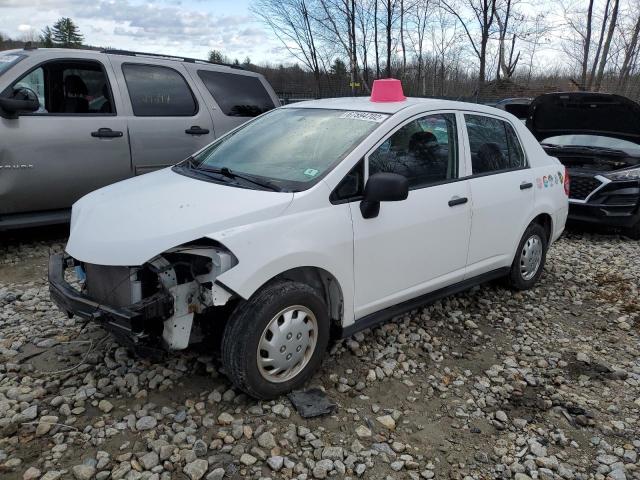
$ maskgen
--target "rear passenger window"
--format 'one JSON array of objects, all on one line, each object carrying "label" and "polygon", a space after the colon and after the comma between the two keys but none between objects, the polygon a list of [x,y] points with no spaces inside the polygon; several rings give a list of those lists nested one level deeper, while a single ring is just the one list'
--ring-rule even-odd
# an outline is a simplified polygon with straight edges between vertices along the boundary
[{"label": "rear passenger window", "polygon": [[122,68],[135,116],[193,116],[197,111],[197,106],[192,92],[182,75],[172,68],[161,66],[134,64],[124,64]]},{"label": "rear passenger window", "polygon": [[422,117],[407,124],[380,145],[369,157],[369,175],[381,172],[389,172],[403,175],[408,179],[410,188],[418,188],[456,178],[458,174],[457,137],[455,114],[435,114]]},{"label": "rear passenger window", "polygon": [[198,75],[225,115],[243,117],[254,117],[274,108],[275,105],[258,77],[253,76],[203,70],[198,70]]},{"label": "rear passenger window", "polygon": [[469,139],[472,162],[472,174],[482,174],[526,167],[526,161],[523,150],[513,127],[507,122],[489,116],[465,114],[465,120]]}]

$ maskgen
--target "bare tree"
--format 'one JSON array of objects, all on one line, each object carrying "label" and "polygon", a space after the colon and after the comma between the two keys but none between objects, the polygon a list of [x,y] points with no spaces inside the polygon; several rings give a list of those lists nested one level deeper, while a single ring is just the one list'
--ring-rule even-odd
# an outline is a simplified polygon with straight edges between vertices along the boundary
[{"label": "bare tree", "polygon": [[[464,13],[460,14],[462,5],[452,3],[451,0],[441,0],[441,4],[446,11],[455,16],[463,28],[474,52],[479,62],[478,82],[481,86],[486,80],[487,52],[487,48],[496,14],[496,0],[464,0],[463,5],[470,9],[472,15],[472,19],[463,18]],[[474,35],[476,29],[479,33]]]},{"label": "bare tree", "polygon": [[618,88],[623,87],[629,79],[631,72],[638,57],[639,45],[638,41],[640,34],[640,12],[638,12],[636,20],[631,33],[631,39],[624,45],[624,57],[618,80]]},{"label": "bare tree", "polygon": [[610,0],[606,0],[606,4],[603,13],[603,18],[600,31],[599,39],[597,43],[597,47],[594,59],[592,63],[591,71],[589,77],[587,81],[586,88],[588,90],[590,89],[594,80],[596,74],[596,70],[599,60],[601,52],[608,19],[609,12]]},{"label": "bare tree", "polygon": [[[496,11],[496,20],[498,24],[499,35],[497,77],[500,78],[501,74],[506,78],[510,78],[513,76],[520,57],[520,51],[518,51],[514,59],[514,54],[516,50],[516,41],[518,34],[516,30],[510,31],[509,27],[518,20],[523,20],[522,16],[519,16],[517,12],[514,12],[514,2],[507,0],[501,13],[500,9]],[[511,36],[507,47],[507,35]]]},{"label": "bare tree", "polygon": [[392,76],[392,36],[393,26],[396,18],[397,0],[382,0],[382,4],[385,12],[385,21],[384,25],[386,36],[387,53],[386,70],[386,77],[389,78]]},{"label": "bare tree", "polygon": [[593,16],[593,10],[594,0],[589,0],[587,15],[586,31],[584,35],[583,48],[583,54],[581,68],[581,79],[580,83],[583,90],[587,83],[587,73],[589,56],[591,44],[591,36]]},{"label": "bare tree", "polygon": [[313,72],[316,85],[316,95],[320,95],[320,86],[321,70],[324,64],[317,40],[314,33],[316,29],[308,4],[308,0],[257,0],[252,7],[253,13],[263,20],[270,28],[290,54]]},{"label": "bare tree", "polygon": [[[423,96],[426,94],[423,82],[422,83],[425,58],[425,42],[428,24],[432,14],[431,8],[431,0],[419,0],[412,6],[411,13],[411,21],[407,30],[407,35],[412,46],[412,49],[416,58],[416,65],[417,69],[416,76],[416,82]],[[403,61],[403,70],[406,69],[406,55]]]},{"label": "bare tree", "polygon": [[594,87],[596,91],[600,89],[605,68],[613,35],[617,25],[619,6],[619,0],[614,0],[614,4],[609,23],[609,27],[606,40],[602,48],[602,53],[596,77],[594,83]]}]

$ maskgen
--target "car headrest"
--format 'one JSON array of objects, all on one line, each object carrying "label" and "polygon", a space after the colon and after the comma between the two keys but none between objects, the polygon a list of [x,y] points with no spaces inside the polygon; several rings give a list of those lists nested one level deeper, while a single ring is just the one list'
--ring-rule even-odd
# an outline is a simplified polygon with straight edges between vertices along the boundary
[{"label": "car headrest", "polygon": [[84,81],[77,75],[70,75],[65,78],[64,82],[65,90],[65,95],[88,95],[88,89]]},{"label": "car headrest", "polygon": [[429,132],[415,132],[411,137],[409,143],[409,151],[413,152],[435,147],[439,144],[436,137],[433,133]]}]

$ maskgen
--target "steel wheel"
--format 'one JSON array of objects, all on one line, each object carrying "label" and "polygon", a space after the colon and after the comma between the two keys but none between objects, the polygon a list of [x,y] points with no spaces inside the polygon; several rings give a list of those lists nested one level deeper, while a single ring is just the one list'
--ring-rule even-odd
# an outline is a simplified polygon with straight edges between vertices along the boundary
[{"label": "steel wheel", "polygon": [[312,311],[306,307],[299,305],[295,305],[282,310],[271,319],[262,333],[257,350],[257,359],[258,369],[263,378],[269,382],[278,383],[284,382],[293,378],[301,372],[309,362],[315,350],[318,336],[318,322]]},{"label": "steel wheel", "polygon": [[531,280],[536,275],[541,264],[543,253],[543,243],[541,238],[536,233],[527,239],[523,246],[520,257],[520,271],[522,278],[526,281]]}]

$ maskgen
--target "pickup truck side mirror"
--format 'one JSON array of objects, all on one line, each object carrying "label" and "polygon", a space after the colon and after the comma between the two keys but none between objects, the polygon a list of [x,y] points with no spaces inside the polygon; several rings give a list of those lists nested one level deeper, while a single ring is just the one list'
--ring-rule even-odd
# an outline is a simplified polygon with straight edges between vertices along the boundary
[{"label": "pickup truck side mirror", "polygon": [[19,87],[14,89],[10,96],[4,97],[0,97],[0,109],[3,117],[8,118],[16,118],[21,113],[35,112],[41,107],[37,95],[31,89],[23,87]]},{"label": "pickup truck side mirror", "polygon": [[363,218],[373,218],[379,215],[380,202],[405,200],[408,196],[408,179],[402,175],[386,172],[381,172],[370,176],[365,186],[364,197],[360,204],[360,208]]}]

